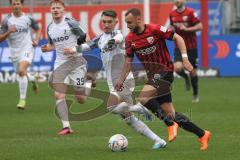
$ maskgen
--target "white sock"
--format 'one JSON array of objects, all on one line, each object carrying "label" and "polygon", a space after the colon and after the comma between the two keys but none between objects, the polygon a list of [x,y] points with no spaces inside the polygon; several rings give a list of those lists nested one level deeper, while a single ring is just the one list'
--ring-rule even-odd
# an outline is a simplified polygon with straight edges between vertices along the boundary
[{"label": "white sock", "polygon": [[19,75],[19,87],[20,95],[20,99],[26,99],[27,89],[28,85],[28,81],[27,76],[20,77]]},{"label": "white sock", "polygon": [[62,100],[57,100],[56,103],[57,111],[60,118],[62,122],[63,128],[68,127],[70,128],[70,125],[68,117],[68,110],[67,105],[65,99],[60,99]]},{"label": "white sock", "polygon": [[153,141],[156,142],[165,141],[162,139],[157,135],[145,124],[140,120],[136,118],[136,117],[132,115],[130,118],[128,123],[133,129],[139,133],[140,133],[148,138]]},{"label": "white sock", "polygon": [[33,82],[35,79],[36,78],[29,73],[27,73],[28,80],[31,82]]},{"label": "white sock", "polygon": [[92,82],[92,80],[87,80],[85,86],[85,90],[86,88],[85,92],[86,96],[89,96],[91,92]]},{"label": "white sock", "polygon": [[67,128],[66,127],[70,128],[70,124],[69,121],[66,121],[62,120],[62,122],[63,128]]},{"label": "white sock", "polygon": [[128,110],[131,112],[136,112],[141,114],[145,114],[147,112],[147,108],[144,106],[139,102],[136,104],[128,107],[130,108]]}]

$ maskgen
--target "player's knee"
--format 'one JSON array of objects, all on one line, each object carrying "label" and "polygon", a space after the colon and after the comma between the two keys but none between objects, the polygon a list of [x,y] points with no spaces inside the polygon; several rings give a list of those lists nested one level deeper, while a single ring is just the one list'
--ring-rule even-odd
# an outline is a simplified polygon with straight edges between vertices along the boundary
[{"label": "player's knee", "polygon": [[175,72],[180,73],[182,71],[183,67],[181,63],[180,62],[176,62],[175,64],[174,62],[174,68]]},{"label": "player's knee", "polygon": [[54,96],[56,100],[61,100],[65,98],[65,94],[59,93],[55,93]]},{"label": "player's knee", "polygon": [[144,105],[145,104],[149,101],[149,98],[147,97],[138,97],[137,100],[138,101],[142,104]]},{"label": "player's knee", "polygon": [[197,75],[197,71],[198,70],[194,69],[190,72],[190,76],[193,77],[195,77]]},{"label": "player's knee", "polygon": [[87,98],[87,96],[76,96],[76,99],[78,103],[83,104],[84,104]]}]

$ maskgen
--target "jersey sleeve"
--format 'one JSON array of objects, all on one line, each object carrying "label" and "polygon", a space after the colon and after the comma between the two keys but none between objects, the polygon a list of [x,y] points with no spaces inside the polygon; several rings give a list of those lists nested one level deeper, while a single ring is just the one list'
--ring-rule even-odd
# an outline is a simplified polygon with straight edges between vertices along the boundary
[{"label": "jersey sleeve", "polygon": [[92,49],[99,48],[98,43],[100,39],[101,35],[94,37],[91,41],[87,43],[90,48]]},{"label": "jersey sleeve", "polygon": [[134,56],[134,50],[132,46],[131,39],[130,41],[129,36],[127,36],[125,41],[125,45],[126,55],[131,58],[135,57]]},{"label": "jersey sleeve", "polygon": [[196,24],[200,22],[200,20],[196,11],[193,10],[191,13],[191,20],[193,24]]},{"label": "jersey sleeve", "polygon": [[49,30],[50,26],[52,23],[50,23],[47,28],[47,34],[48,42],[52,45],[53,45],[53,41],[50,36],[49,34]]},{"label": "jersey sleeve", "polygon": [[124,41],[124,37],[120,30],[115,30],[114,33],[113,37],[118,43],[122,43]]},{"label": "jersey sleeve", "polygon": [[77,40],[78,45],[80,45],[86,41],[86,34],[83,30],[80,25],[76,20],[68,18],[66,18],[68,24],[71,29],[72,33],[78,37],[78,42]]},{"label": "jersey sleeve", "polygon": [[2,34],[8,31],[8,21],[9,17],[8,19],[9,16],[8,16],[4,18],[1,25],[0,30],[0,34]]},{"label": "jersey sleeve", "polygon": [[167,27],[161,26],[154,26],[153,29],[156,34],[161,38],[169,40],[173,40],[174,32],[175,31],[165,28]]},{"label": "jersey sleeve", "polygon": [[37,22],[33,17],[29,16],[30,21],[31,23],[30,27],[35,30],[39,30],[40,28]]}]

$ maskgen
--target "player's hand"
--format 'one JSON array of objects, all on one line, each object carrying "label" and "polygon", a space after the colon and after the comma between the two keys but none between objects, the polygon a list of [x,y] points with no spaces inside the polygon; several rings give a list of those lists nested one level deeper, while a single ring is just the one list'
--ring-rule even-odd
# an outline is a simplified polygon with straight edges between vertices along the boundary
[{"label": "player's hand", "polygon": [[179,29],[183,31],[187,31],[187,29],[185,25],[184,24],[180,24]]},{"label": "player's hand", "polygon": [[64,55],[70,56],[76,53],[76,48],[74,47],[72,48],[64,48],[64,49],[63,52],[64,50]]},{"label": "player's hand", "polygon": [[115,39],[110,39],[112,40],[109,40],[107,44],[107,48],[108,50],[112,50],[115,46]]},{"label": "player's hand", "polygon": [[117,80],[114,87],[116,91],[122,91],[123,85],[123,81],[119,80]]},{"label": "player's hand", "polygon": [[17,32],[17,29],[15,25],[9,25],[8,30],[9,33]]},{"label": "player's hand", "polygon": [[34,47],[36,47],[38,45],[39,41],[40,40],[33,40],[32,45]]},{"label": "player's hand", "polygon": [[193,70],[193,67],[189,61],[188,58],[183,58],[183,65],[186,70],[190,72]]},{"label": "player's hand", "polygon": [[41,51],[44,52],[48,52],[49,50],[48,44],[47,46],[46,44],[41,46]]}]

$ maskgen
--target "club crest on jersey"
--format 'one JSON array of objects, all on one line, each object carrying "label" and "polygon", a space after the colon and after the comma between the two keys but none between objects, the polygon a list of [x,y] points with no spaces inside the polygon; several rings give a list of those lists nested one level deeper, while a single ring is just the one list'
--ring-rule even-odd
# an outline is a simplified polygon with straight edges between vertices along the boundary
[{"label": "club crest on jersey", "polygon": [[149,44],[153,44],[154,40],[154,37],[150,36],[152,37],[148,37],[147,40]]},{"label": "club crest on jersey", "polygon": [[182,17],[183,21],[187,21],[188,20],[188,16],[184,16]]}]

